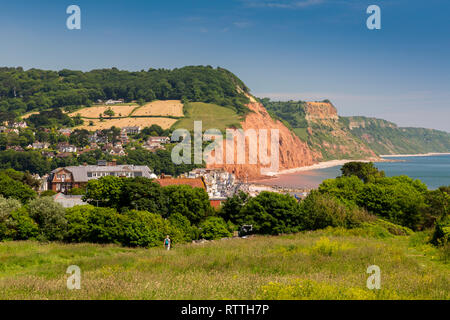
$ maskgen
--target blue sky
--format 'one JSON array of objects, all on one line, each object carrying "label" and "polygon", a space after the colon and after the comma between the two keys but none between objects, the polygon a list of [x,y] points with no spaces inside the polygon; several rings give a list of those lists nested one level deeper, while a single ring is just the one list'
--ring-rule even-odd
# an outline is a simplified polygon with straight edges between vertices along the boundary
[{"label": "blue sky", "polygon": [[[180,67],[186,65],[208,65],[224,67],[238,75],[251,89],[252,93],[260,97],[268,96],[274,99],[332,100],[341,115],[365,115],[387,119],[404,126],[422,126],[450,131],[450,1],[442,0],[415,1],[411,0],[372,1],[344,0],[142,0],[71,0],[10,1],[0,0],[0,65],[59,70],[63,68],[85,70],[115,66],[121,69],[133,70]],[[66,27],[66,8],[72,4],[80,5],[82,13],[82,29],[69,31]],[[371,3],[381,7],[381,30],[368,30],[366,26],[366,9]]]}]

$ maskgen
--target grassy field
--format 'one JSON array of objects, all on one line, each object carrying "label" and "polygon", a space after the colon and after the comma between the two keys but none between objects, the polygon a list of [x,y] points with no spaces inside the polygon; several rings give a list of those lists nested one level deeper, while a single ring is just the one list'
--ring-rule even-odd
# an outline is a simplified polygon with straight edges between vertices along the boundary
[{"label": "grassy field", "polygon": [[183,117],[183,105],[180,100],[167,100],[165,101],[154,101],[136,109],[132,114],[134,116],[164,116]]},{"label": "grassy field", "polygon": [[174,128],[182,128],[191,131],[194,129],[194,121],[202,120],[202,126],[203,130],[212,129],[218,129],[222,131],[227,128],[234,127],[240,127],[241,118],[236,112],[231,109],[214,104],[198,102],[188,103],[186,110],[185,118],[179,120],[174,124]]},{"label": "grassy field", "polygon": [[[362,232],[331,229],[327,230],[274,237],[258,236],[246,239],[231,239],[199,244],[178,245],[168,252],[160,248],[144,249],[125,248],[111,245],[39,243],[35,242],[6,242],[0,244],[0,299],[7,299],[450,299],[450,266],[440,251],[426,244],[424,234],[380,239],[364,236]],[[65,269],[70,265],[78,265],[82,271],[81,290],[67,290]],[[381,268],[381,289],[373,291],[366,288],[367,266],[376,264]]]},{"label": "grassy field", "polygon": [[83,118],[87,118],[91,119],[94,118],[99,119],[101,114],[103,114],[106,110],[111,109],[115,113],[115,117],[126,117],[138,106],[135,104],[128,104],[126,105],[116,105],[106,106],[108,105],[95,106],[84,108],[78,110],[69,114],[69,116],[73,117],[79,114]]}]

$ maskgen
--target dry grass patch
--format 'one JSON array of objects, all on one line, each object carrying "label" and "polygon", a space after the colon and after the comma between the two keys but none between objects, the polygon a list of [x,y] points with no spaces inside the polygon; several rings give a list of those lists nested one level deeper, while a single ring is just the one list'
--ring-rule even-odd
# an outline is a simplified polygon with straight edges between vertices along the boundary
[{"label": "dry grass patch", "polygon": [[[170,118],[157,118],[159,117],[152,118],[148,118],[132,118],[110,119],[105,119],[103,122],[97,119],[91,120],[85,120],[82,126],[76,127],[79,129],[85,129],[91,131],[107,129],[111,128],[113,126],[120,128],[132,126],[137,126],[142,128],[150,126],[154,124],[158,125],[165,130],[169,128],[178,120]],[[89,121],[93,121],[93,126],[89,125]]]},{"label": "dry grass patch", "polygon": [[143,106],[137,109],[133,114],[133,116],[166,116],[183,117],[183,105],[180,100],[168,100],[164,101],[154,101]]},{"label": "dry grass patch", "polygon": [[73,117],[77,115],[78,113],[81,117],[90,118],[99,118],[101,113],[103,115],[104,112],[110,108],[114,111],[115,115],[115,117],[119,117],[120,115],[123,117],[127,117],[136,107],[136,105],[117,105],[109,106],[104,105],[100,106],[95,106],[84,108],[81,109],[76,111],[69,114],[69,116]]}]

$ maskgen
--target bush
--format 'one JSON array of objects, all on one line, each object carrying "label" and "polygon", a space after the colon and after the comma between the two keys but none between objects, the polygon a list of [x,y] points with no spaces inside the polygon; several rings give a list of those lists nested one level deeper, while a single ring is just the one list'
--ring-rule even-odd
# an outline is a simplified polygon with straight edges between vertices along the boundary
[{"label": "bush", "polygon": [[72,188],[69,192],[70,195],[84,195],[86,191],[85,189],[81,188]]},{"label": "bush", "polygon": [[191,235],[184,232],[191,233],[189,221],[184,217],[180,215],[176,215],[169,220],[165,220],[158,214],[150,213],[146,211],[139,211],[133,210],[122,213],[118,213],[115,209],[109,208],[96,207],[89,205],[78,206],[68,209],[66,215],[68,226],[65,238],[67,242],[113,243],[128,246],[152,247],[161,245],[166,235],[170,235],[174,242],[179,242],[190,241]]},{"label": "bush", "polygon": [[183,215],[189,220],[191,224],[197,224],[205,218],[213,213],[213,208],[211,207],[208,195],[204,189],[198,188],[193,188],[187,185],[171,185],[162,188],[167,198],[167,210],[168,216],[174,213],[178,213]]},{"label": "bush", "polygon": [[22,203],[16,199],[7,199],[0,195],[0,240],[5,239],[11,238],[11,213],[20,208]]},{"label": "bush", "polygon": [[39,227],[39,235],[42,239],[51,240],[62,240],[66,231],[67,223],[65,216],[65,209],[59,204],[53,201],[52,197],[45,197],[32,200],[28,206],[28,210],[30,217],[34,219]]},{"label": "bush", "polygon": [[300,210],[302,214],[302,224],[304,229],[309,230],[313,230],[322,229],[330,226],[333,227],[338,227],[353,228],[358,226],[365,222],[375,220],[375,217],[371,216],[364,210],[354,205],[346,205],[333,196],[326,194],[322,194],[316,191],[312,191],[305,200],[302,201],[300,205]]},{"label": "bush", "polygon": [[232,233],[228,230],[228,226],[226,222],[220,217],[215,216],[211,216],[201,223],[199,227],[201,231],[200,237],[209,240],[220,239],[222,238],[231,237]]},{"label": "bush", "polygon": [[267,234],[293,233],[301,230],[302,226],[301,215],[298,203],[296,199],[289,195],[270,192],[262,192],[257,196],[250,199],[240,211],[235,220],[231,222],[239,226],[247,224],[252,225],[254,233]]},{"label": "bush", "polygon": [[40,195],[40,197],[51,197],[57,194],[55,191],[51,190],[45,190],[47,191],[43,191]]},{"label": "bush", "polygon": [[171,228],[168,234],[169,234],[173,243],[188,242],[198,238],[200,234],[197,234],[197,228],[193,227],[187,218],[181,214],[177,213],[173,213],[168,219]]},{"label": "bush", "polygon": [[23,203],[26,203],[32,199],[36,198],[36,192],[28,186],[19,181],[13,179],[1,172],[0,177],[0,195],[1,195],[7,198],[13,198],[19,200]]},{"label": "bush", "polygon": [[447,215],[437,222],[435,228],[432,238],[431,242],[435,245],[440,245],[444,246],[448,245],[450,238],[450,216],[448,215]]},{"label": "bush", "polygon": [[37,224],[29,215],[26,209],[23,207],[11,213],[11,231],[10,235],[11,239],[16,240],[26,240],[36,238],[39,234],[39,228]]}]

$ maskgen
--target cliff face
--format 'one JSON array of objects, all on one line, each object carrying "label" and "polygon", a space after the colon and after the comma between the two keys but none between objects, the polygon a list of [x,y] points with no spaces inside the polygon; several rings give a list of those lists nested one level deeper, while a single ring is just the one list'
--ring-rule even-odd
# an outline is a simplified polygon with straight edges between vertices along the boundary
[{"label": "cliff face", "polygon": [[[268,133],[268,152],[269,158],[271,149],[270,140],[270,133],[273,128],[279,130],[279,156],[278,169],[282,170],[311,165],[318,162],[321,158],[321,154],[308,147],[307,143],[302,141],[281,122],[272,118],[261,103],[257,102],[253,97],[249,96],[250,102],[247,106],[251,111],[241,123],[242,129],[245,131],[253,129],[256,133],[258,140],[260,139],[260,129],[265,129]],[[249,147],[247,142],[245,148],[246,159],[245,164],[235,164],[211,165],[207,165],[208,168],[223,168],[229,172],[233,173],[240,179],[255,179],[265,177],[260,168],[268,168],[271,164],[262,164],[259,158],[256,164],[249,164]],[[223,146],[225,160],[226,154],[233,151],[227,149],[226,145]],[[234,155],[235,163],[237,162],[237,149],[234,147]],[[235,137],[235,142],[238,140]]]},{"label": "cliff face", "polygon": [[304,109],[306,114],[305,118],[309,121],[320,120],[338,120],[339,118],[337,113],[337,109],[329,102],[306,102]]}]

